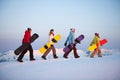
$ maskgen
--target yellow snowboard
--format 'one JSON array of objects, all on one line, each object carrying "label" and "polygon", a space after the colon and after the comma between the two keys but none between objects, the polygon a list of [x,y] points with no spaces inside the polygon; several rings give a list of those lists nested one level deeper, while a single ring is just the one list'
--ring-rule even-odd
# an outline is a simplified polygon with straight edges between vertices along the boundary
[{"label": "yellow snowboard", "polygon": [[[94,51],[94,49],[96,49],[98,45],[99,44],[94,44],[88,47],[88,51]],[[100,46],[101,46],[107,43],[107,39],[104,39],[100,40]]]},{"label": "yellow snowboard", "polygon": [[[39,50],[41,54],[47,52],[45,51],[51,47],[51,45],[49,41],[48,43],[44,45],[44,46],[39,49],[41,50]],[[52,43],[53,46],[56,41],[58,42],[61,38],[61,35],[59,34],[58,34],[53,38]]]},{"label": "yellow snowboard", "polygon": [[88,47],[88,51],[92,51],[98,47],[96,46],[98,45],[94,44]]}]

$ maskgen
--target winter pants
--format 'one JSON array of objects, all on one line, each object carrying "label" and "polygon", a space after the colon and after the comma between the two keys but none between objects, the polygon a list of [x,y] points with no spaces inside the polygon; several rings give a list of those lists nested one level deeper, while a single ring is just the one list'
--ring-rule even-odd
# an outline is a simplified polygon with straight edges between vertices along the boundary
[{"label": "winter pants", "polygon": [[98,52],[98,57],[102,57],[101,50],[99,47],[97,48],[96,48],[90,56],[92,59],[94,57],[97,52]]},{"label": "winter pants", "polygon": [[30,60],[34,59],[33,58],[33,50],[31,45],[29,43],[29,47],[24,50],[20,55],[18,58],[18,60],[22,60],[23,57],[27,51],[28,49],[30,53]]},{"label": "winter pants", "polygon": [[51,50],[52,50],[53,54],[54,57],[56,54],[56,50],[54,46],[55,45],[51,45],[51,47],[42,55],[46,57]]},{"label": "winter pants", "polygon": [[77,58],[78,56],[76,47],[73,47],[72,49],[64,54],[65,57],[67,57],[69,53],[73,50],[74,52],[74,57]]}]

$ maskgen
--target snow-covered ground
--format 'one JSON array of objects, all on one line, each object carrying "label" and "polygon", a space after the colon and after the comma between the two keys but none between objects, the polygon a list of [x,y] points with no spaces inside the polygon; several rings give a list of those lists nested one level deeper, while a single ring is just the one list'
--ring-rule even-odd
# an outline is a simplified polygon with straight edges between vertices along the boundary
[{"label": "snow-covered ground", "polygon": [[73,57],[73,53],[70,53],[69,58],[67,59],[65,59],[61,56],[63,56],[63,52],[62,49],[56,49],[57,51],[57,55],[60,57],[57,59],[53,59],[52,53],[51,53],[47,56],[47,60],[45,60],[41,59],[41,55],[38,50],[34,50],[34,56],[36,60],[37,61],[29,61],[29,53],[26,54],[23,59],[24,62],[22,63],[17,62],[16,60],[18,56],[14,55],[13,49],[5,53],[0,54],[0,80],[120,80],[120,51],[118,50],[108,50],[102,49],[103,56],[102,58],[98,58],[96,55],[95,58],[90,58],[86,56],[85,51],[79,50],[78,51],[79,56],[80,54],[80,58],[76,59]]}]

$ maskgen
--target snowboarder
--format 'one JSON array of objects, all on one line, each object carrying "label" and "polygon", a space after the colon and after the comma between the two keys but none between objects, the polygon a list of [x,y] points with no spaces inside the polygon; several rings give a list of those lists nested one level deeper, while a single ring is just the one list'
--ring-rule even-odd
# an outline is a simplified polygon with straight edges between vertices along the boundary
[{"label": "snowboarder", "polygon": [[27,28],[27,30],[25,32],[24,37],[22,41],[22,44],[26,43],[30,46],[24,50],[20,55],[17,60],[17,61],[22,62],[24,61],[22,59],[23,57],[27,51],[28,49],[30,53],[30,61],[31,61],[35,60],[33,56],[33,51],[32,47],[30,43],[31,33],[32,29],[31,28]]},{"label": "snowboarder", "polygon": [[[53,44],[52,45],[52,41],[54,36],[54,29],[51,29],[49,33],[49,41],[51,45],[52,46],[48,49],[47,50],[42,56],[43,59],[46,60],[46,57],[51,50],[52,50],[53,54],[53,56],[55,59],[59,57],[56,55],[56,50]],[[57,43],[57,42],[56,41],[56,43]]]},{"label": "snowboarder", "polygon": [[[74,43],[74,36],[75,30],[76,29],[72,28],[70,30],[69,36],[68,36],[66,41],[65,42],[64,46],[66,46],[72,43]],[[69,53],[73,50],[74,52],[74,56],[75,58],[79,58],[80,57],[77,52],[76,45],[69,51],[64,53],[66,54],[63,55],[64,58],[69,58],[67,57]]]},{"label": "snowboarder", "polygon": [[98,44],[98,46],[93,52],[90,56],[92,58],[94,58],[95,55],[98,51],[98,57],[102,57],[100,46],[100,40],[99,33],[95,33],[94,39],[92,41],[90,45],[97,44]]}]

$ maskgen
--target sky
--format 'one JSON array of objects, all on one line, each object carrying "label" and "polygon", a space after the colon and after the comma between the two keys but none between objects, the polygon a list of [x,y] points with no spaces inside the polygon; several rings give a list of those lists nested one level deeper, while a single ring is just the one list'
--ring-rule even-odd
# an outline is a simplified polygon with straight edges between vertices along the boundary
[{"label": "sky", "polygon": [[120,32],[119,30],[120,26],[120,0],[0,0],[0,52],[6,51],[12,49],[13,50],[20,46],[25,31],[28,27],[32,28],[32,34],[35,33],[39,34],[39,39],[37,39],[33,44],[32,42],[33,48],[34,49],[38,49],[44,45],[48,40],[48,36],[49,30],[53,28],[55,30],[55,34],[61,34],[61,40],[56,44],[54,45],[58,48],[62,48],[65,46],[63,46],[67,36],[68,36],[71,27],[76,29],[75,37],[79,36],[80,34],[84,34],[85,38],[81,43],[80,45],[77,45],[77,48],[86,50],[94,36],[94,33],[97,32],[100,34],[101,39],[105,38],[109,41],[108,42],[103,48],[112,49],[120,49],[120,42],[119,44],[120,38],[119,36]]}]

